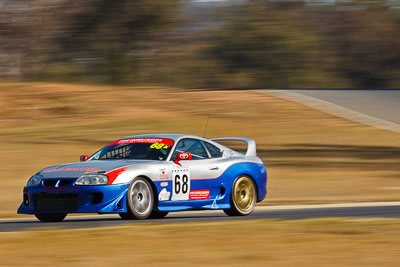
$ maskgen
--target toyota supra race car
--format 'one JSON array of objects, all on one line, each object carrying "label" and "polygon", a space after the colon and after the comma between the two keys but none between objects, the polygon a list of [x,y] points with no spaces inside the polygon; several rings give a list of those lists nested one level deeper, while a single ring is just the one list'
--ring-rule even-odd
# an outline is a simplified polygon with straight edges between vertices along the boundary
[{"label": "toyota supra race car", "polygon": [[[168,212],[205,209],[220,210],[231,216],[241,216],[250,214],[254,210],[256,202],[262,201],[266,195],[266,185],[267,175],[266,168],[260,158],[256,157],[256,145],[254,140],[245,138],[227,138],[207,139],[195,136],[175,134],[156,134],[125,137],[109,144],[90,156],[82,155],[79,162],[53,166],[41,170],[31,177],[23,190],[23,201],[18,210],[18,214],[34,214],[40,221],[49,222],[61,221],[70,213],[117,213],[124,219],[136,219],[159,218],[166,216]],[[247,143],[247,150],[244,154],[217,143],[220,141],[239,141]]]}]

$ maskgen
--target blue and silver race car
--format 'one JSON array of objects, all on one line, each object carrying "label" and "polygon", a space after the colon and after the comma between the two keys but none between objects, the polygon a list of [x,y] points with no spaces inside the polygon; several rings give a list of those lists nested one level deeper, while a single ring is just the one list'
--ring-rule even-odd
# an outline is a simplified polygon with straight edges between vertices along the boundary
[{"label": "blue and silver race car", "polygon": [[[256,202],[262,201],[266,195],[266,185],[267,175],[266,168],[260,158],[256,157],[256,145],[254,140],[246,138],[229,138],[207,139],[195,136],[176,134],[152,134],[126,137],[111,143],[90,156],[82,155],[79,162],[59,165],[42,169],[30,178],[23,191],[23,201],[18,210],[19,214],[34,214],[40,221],[49,222],[62,221],[68,213],[118,213],[122,219],[136,219],[161,218],[174,211],[210,209],[219,209],[232,216],[241,216],[250,214],[254,209]],[[241,141],[247,143],[247,152],[241,153],[220,144],[219,141]]]}]

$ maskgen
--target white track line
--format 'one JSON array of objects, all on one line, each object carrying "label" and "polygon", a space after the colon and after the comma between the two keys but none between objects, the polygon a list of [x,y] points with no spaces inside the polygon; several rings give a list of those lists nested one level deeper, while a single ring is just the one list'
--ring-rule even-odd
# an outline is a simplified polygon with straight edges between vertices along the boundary
[{"label": "white track line", "polygon": [[355,111],[327,101],[297,93],[284,90],[271,90],[255,90],[255,92],[261,92],[277,97],[287,100],[300,103],[307,106],[324,112],[329,114],[370,126],[391,131],[395,132],[400,133],[400,124],[388,121]]},{"label": "white track line", "polygon": [[394,201],[392,202],[363,202],[347,203],[325,204],[321,204],[299,205],[290,205],[268,206],[259,206],[255,209],[258,210],[262,210],[266,211],[271,210],[290,210],[311,209],[319,209],[340,208],[345,208],[366,207],[373,207],[394,206],[400,206],[400,201]]}]

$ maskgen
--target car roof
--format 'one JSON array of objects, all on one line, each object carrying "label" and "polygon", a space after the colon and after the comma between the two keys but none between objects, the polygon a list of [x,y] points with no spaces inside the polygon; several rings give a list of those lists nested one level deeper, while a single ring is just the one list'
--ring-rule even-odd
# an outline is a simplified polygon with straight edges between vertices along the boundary
[{"label": "car roof", "polygon": [[209,141],[208,139],[197,136],[192,135],[178,134],[173,134],[167,133],[169,134],[144,134],[142,135],[128,136],[120,139],[137,138],[159,138],[170,139],[176,141],[182,138],[192,138]]}]

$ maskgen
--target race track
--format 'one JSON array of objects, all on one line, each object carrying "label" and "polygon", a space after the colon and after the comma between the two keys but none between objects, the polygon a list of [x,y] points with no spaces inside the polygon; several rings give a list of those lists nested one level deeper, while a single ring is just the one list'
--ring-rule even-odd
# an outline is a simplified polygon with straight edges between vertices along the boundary
[{"label": "race track", "polygon": [[262,92],[291,101],[297,102],[310,107],[327,113],[336,116],[367,125],[395,132],[400,133],[400,90],[341,90],[327,89],[323,90],[315,89],[307,90],[262,90]]},{"label": "race track", "polygon": [[395,123],[400,124],[400,90],[383,90],[385,89],[377,90],[320,90],[315,89],[311,90],[290,90],[292,92],[308,96],[330,102],[335,104],[364,114]]},{"label": "race track", "polygon": [[369,218],[373,217],[388,218],[400,218],[400,202],[371,202],[369,203],[355,203],[311,205],[275,206],[261,206],[257,207],[254,213],[245,217],[231,217],[227,216],[221,211],[208,211],[182,212],[170,213],[165,219],[149,220],[139,220],[129,221],[123,220],[117,215],[69,216],[63,222],[57,223],[41,223],[36,218],[8,219],[4,219],[0,220],[0,232],[8,232],[21,231],[36,228],[51,227],[74,228],[86,228],[108,226],[106,227],[121,225],[143,223],[160,224],[190,222],[208,222],[217,221],[240,220],[271,219],[302,219],[326,217],[358,217]]}]

